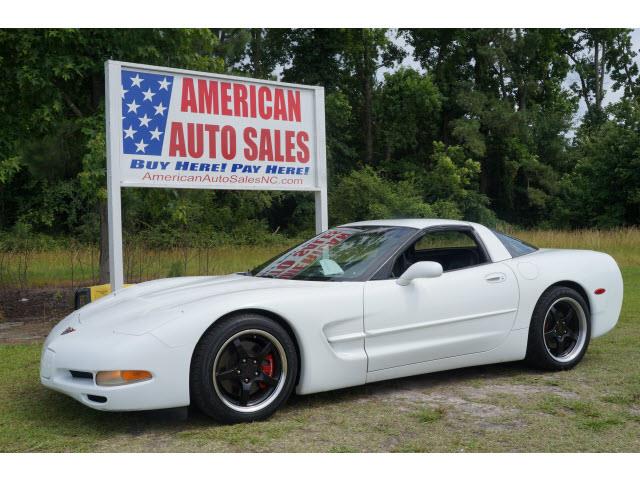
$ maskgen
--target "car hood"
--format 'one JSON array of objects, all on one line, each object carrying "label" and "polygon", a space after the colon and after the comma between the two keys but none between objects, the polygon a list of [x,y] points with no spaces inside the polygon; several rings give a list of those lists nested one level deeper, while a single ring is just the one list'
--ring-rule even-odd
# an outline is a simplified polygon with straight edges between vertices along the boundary
[{"label": "car hood", "polygon": [[293,287],[296,281],[282,280],[250,276],[239,274],[211,277],[184,277],[164,279],[141,283],[108,295],[87,305],[74,313],[79,332],[103,330],[136,335],[145,333],[183,314],[187,305],[191,306],[201,301],[209,301],[219,296],[265,289]]}]

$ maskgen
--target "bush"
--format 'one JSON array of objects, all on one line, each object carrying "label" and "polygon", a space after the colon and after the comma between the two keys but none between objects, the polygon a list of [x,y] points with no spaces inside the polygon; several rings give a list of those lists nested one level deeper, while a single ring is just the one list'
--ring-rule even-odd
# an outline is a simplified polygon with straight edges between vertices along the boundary
[{"label": "bush", "polygon": [[402,181],[394,182],[385,179],[368,166],[361,170],[353,171],[339,180],[337,187],[330,192],[330,220],[332,224],[339,224],[362,220],[380,218],[399,218],[403,217],[428,218],[444,216],[459,218],[460,214],[455,205],[449,202],[437,202],[433,204],[424,203],[418,189],[412,181]]}]

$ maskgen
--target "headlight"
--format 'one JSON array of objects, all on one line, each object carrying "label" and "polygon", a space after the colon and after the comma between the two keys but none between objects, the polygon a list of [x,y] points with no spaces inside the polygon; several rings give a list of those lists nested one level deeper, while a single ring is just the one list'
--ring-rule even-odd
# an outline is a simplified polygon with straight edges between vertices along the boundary
[{"label": "headlight", "polygon": [[148,371],[136,370],[118,370],[114,371],[102,371],[97,373],[96,378],[96,384],[102,386],[118,386],[148,380],[152,378],[152,374]]}]

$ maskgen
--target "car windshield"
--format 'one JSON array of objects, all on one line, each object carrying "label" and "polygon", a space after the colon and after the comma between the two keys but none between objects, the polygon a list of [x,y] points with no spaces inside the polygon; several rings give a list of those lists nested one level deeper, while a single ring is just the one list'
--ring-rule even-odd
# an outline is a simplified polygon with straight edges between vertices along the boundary
[{"label": "car windshield", "polygon": [[327,231],[305,242],[261,265],[250,272],[253,276],[286,279],[326,281],[355,281],[362,280],[385,261],[406,240],[414,233],[415,229],[403,227],[339,227]]}]

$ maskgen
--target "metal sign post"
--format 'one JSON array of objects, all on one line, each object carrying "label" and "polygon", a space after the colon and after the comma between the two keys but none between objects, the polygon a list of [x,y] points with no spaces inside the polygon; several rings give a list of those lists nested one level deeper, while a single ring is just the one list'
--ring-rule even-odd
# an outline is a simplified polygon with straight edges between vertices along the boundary
[{"label": "metal sign post", "polygon": [[318,233],[328,229],[328,220],[324,101],[324,88],[115,61],[105,62],[109,259],[111,288],[114,292],[122,288],[124,283],[122,229],[121,187],[310,191],[315,193],[315,226]]},{"label": "metal sign post", "polygon": [[120,131],[119,125],[122,114],[122,106],[120,102],[112,104],[111,100],[121,89],[119,64],[108,60],[105,64],[106,79],[105,84],[105,112],[106,130],[107,167],[108,213],[109,261],[109,273],[112,292],[122,289],[124,282],[122,226],[121,213],[121,186],[120,182],[118,154],[121,150],[121,137],[115,133]]}]

